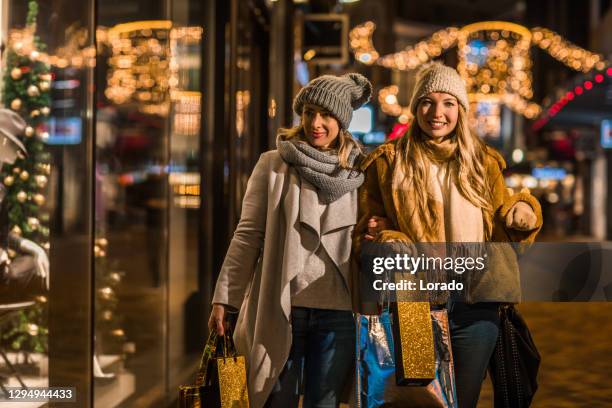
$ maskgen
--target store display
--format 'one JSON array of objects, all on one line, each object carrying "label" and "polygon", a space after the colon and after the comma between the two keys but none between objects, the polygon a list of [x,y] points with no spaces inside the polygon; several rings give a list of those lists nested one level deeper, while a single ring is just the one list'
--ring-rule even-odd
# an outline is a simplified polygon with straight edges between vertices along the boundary
[{"label": "store display", "polygon": [[[8,214],[9,229],[34,245],[44,253],[41,244],[48,241],[48,226],[42,221],[45,210],[38,203],[44,203],[45,189],[47,176],[40,173],[38,164],[48,164],[48,158],[45,154],[46,147],[41,140],[32,137],[34,130],[45,126],[44,117],[40,115],[40,110],[51,106],[50,87],[45,91],[38,88],[42,75],[47,79],[51,68],[39,59],[39,50],[47,48],[37,35],[38,2],[29,1],[23,40],[15,41],[10,37],[4,56],[6,68],[3,78],[3,87],[2,102],[27,121],[19,137],[28,153],[19,155],[16,159],[14,165],[5,165],[0,173],[0,180],[5,180],[6,200],[12,204]],[[25,353],[44,352],[48,349],[47,338],[47,314],[45,302],[36,302],[32,307],[15,315],[11,321],[6,322],[0,335],[0,343],[4,348]],[[32,334],[31,325],[37,325],[36,333]],[[43,199],[32,199],[40,195]],[[40,177],[46,180],[42,184]],[[20,255],[15,251],[14,256]]]}]

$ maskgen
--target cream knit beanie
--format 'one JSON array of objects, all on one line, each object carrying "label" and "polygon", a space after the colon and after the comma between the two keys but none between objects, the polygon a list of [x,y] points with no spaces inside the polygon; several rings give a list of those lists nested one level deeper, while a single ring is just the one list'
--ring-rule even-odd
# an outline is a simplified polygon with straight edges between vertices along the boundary
[{"label": "cream knit beanie", "polygon": [[454,68],[437,63],[432,63],[421,70],[417,75],[417,79],[410,105],[410,110],[412,114],[416,116],[417,107],[420,99],[433,92],[446,93],[455,96],[460,104],[468,113],[469,109],[469,102],[465,84],[462,79]]}]

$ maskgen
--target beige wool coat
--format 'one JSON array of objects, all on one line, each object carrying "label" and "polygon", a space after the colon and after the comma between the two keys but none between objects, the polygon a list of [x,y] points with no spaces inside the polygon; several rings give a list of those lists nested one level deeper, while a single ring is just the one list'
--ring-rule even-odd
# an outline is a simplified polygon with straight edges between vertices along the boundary
[{"label": "beige wool coat", "polygon": [[234,339],[238,352],[247,358],[248,384],[251,407],[258,408],[264,405],[287,360],[292,342],[290,281],[301,272],[309,250],[314,251],[321,244],[342,275],[348,289],[349,263],[351,252],[351,237],[357,214],[357,189],[326,206],[322,216],[309,205],[299,204],[314,190],[310,184],[301,180],[296,170],[283,161],[278,151],[274,150],[262,154],[251,175],[243,201],[241,218],[231,242],[216,285],[213,302],[232,306],[240,310],[234,333]]}]

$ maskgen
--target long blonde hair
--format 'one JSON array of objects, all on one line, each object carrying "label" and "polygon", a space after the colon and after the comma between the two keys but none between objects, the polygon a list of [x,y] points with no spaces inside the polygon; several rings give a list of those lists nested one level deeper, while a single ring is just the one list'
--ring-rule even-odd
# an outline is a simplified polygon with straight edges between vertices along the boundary
[{"label": "long blonde hair", "polygon": [[[485,166],[486,145],[475,135],[469,131],[467,114],[463,107],[459,106],[458,120],[453,137],[457,143],[457,147],[454,158],[458,166],[453,166],[456,170],[455,178],[457,187],[460,193],[471,203],[482,210],[485,229],[485,237],[489,237],[492,230],[492,197]],[[428,137],[419,127],[415,118],[411,130],[397,143],[396,166],[402,166],[404,176],[401,182],[402,191],[413,191],[417,215],[423,221],[424,239],[431,240],[436,239],[436,232],[440,228],[441,220],[433,205],[433,200],[428,189],[429,177],[429,159],[426,154],[424,144]]]},{"label": "long blonde hair", "polygon": [[[331,149],[337,152],[340,166],[347,169],[352,167],[348,161],[351,152],[353,148],[356,148],[361,155],[362,151],[360,144],[354,139],[349,131],[344,129],[340,129],[338,137],[335,140]],[[281,140],[289,140],[295,138],[300,142],[309,143],[305,135],[303,125],[301,124],[291,128],[280,128],[277,133],[277,137]],[[353,167],[358,164],[357,160]]]}]

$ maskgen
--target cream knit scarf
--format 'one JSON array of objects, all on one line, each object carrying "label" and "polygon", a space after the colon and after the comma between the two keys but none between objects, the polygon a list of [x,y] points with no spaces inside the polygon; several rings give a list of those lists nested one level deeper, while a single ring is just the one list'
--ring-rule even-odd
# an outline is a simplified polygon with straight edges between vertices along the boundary
[{"label": "cream knit scarf", "polygon": [[484,230],[482,210],[474,205],[461,194],[456,185],[458,170],[458,162],[454,159],[457,146],[456,142],[447,139],[439,144],[429,141],[425,142],[425,148],[427,155],[431,160],[430,167],[430,179],[429,188],[434,200],[442,203],[444,210],[443,218],[444,236],[440,237],[440,242],[484,242]]},{"label": "cream knit scarf", "polygon": [[[484,227],[482,210],[474,205],[461,194],[456,184],[458,169],[458,162],[454,160],[457,147],[457,143],[449,138],[442,142],[436,143],[429,141],[424,142],[424,150],[429,161],[429,182],[426,187],[433,200],[431,204],[438,212],[438,216],[441,221],[436,235],[430,242],[484,242]],[[416,186],[409,182],[401,183],[395,181],[404,179],[404,170],[396,165],[394,171],[394,189],[399,189],[398,193],[409,210],[415,201],[415,190],[424,186]],[[419,224],[419,220],[414,220],[413,228],[406,228],[415,234],[412,238],[416,241],[423,242],[427,241],[423,237],[423,226]]]}]

